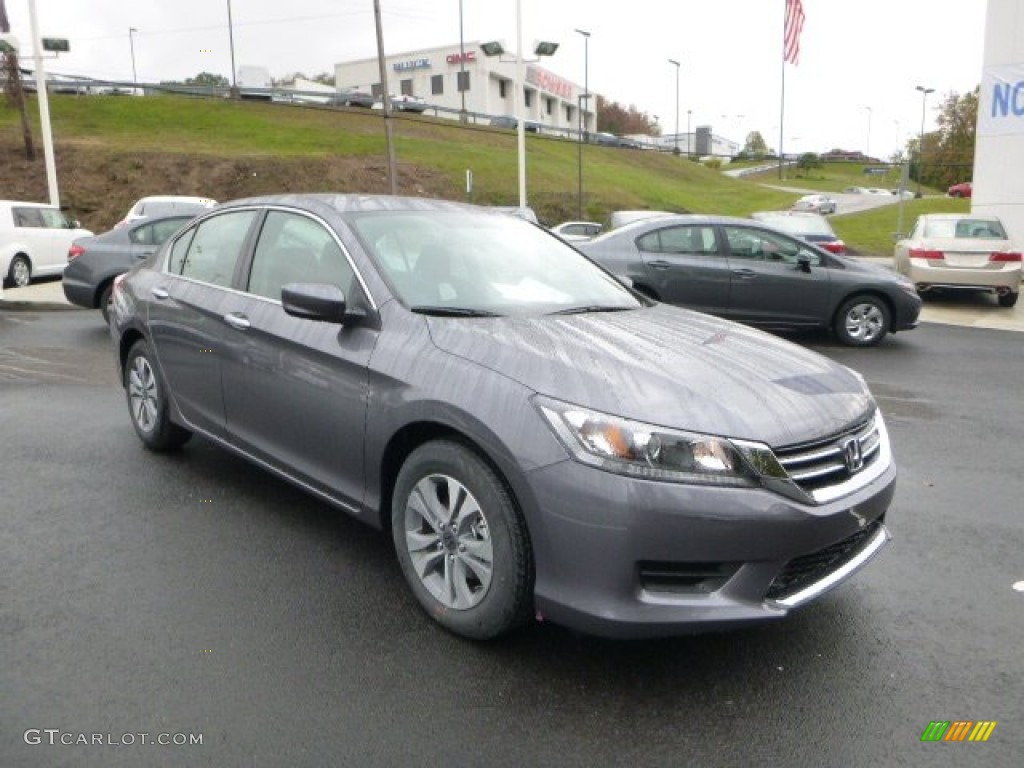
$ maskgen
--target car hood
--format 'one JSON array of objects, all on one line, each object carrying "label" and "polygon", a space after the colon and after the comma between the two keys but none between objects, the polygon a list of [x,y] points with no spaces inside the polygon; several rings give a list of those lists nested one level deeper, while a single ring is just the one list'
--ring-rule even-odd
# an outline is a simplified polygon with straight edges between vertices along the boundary
[{"label": "car hood", "polygon": [[801,347],[753,329],[699,313],[663,305],[622,312],[524,318],[471,319],[428,318],[432,340],[441,349],[509,377],[536,392],[585,407],[657,425],[759,441],[778,446],[802,442],[840,431],[867,414],[874,403],[862,379],[849,369]]}]

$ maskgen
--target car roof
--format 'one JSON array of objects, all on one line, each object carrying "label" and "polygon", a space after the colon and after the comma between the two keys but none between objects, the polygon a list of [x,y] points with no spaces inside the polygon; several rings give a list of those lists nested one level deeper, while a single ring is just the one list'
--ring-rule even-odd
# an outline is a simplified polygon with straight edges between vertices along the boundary
[{"label": "car roof", "polygon": [[296,193],[259,196],[228,201],[220,204],[216,210],[221,211],[236,207],[277,205],[282,207],[327,208],[338,214],[391,211],[474,211],[507,216],[494,208],[438,199],[399,196],[364,194],[314,193]]}]

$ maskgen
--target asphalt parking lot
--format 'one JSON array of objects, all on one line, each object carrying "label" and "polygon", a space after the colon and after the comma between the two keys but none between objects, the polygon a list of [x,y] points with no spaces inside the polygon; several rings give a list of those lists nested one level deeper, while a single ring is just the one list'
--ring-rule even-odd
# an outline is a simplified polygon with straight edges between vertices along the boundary
[{"label": "asphalt parking lot", "polygon": [[[43,311],[27,306],[0,309],[0,406],[3,440],[0,487],[5,524],[0,534],[0,766],[647,765],[1019,766],[1024,747],[1020,681],[1024,675],[1024,593],[1012,587],[1024,580],[1021,452],[1024,418],[1019,389],[1024,367],[1020,333],[929,322],[867,351],[842,348],[821,335],[794,339],[863,372],[886,414],[901,474],[889,522],[896,539],[877,560],[843,587],[780,623],[727,633],[642,642],[604,642],[540,623],[498,643],[474,644],[451,637],[422,615],[404,585],[386,538],[200,439],[172,458],[143,451],[132,431],[113,367],[109,338],[96,311]],[[921,743],[924,729],[934,720],[997,721],[987,743]],[[202,744],[150,744],[159,736],[198,735]],[[118,744],[60,744],[97,734]]]}]

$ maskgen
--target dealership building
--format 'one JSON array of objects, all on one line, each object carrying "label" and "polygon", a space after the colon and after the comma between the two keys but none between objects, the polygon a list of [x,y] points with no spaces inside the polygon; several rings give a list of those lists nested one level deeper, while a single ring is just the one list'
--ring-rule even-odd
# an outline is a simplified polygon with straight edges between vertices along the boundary
[{"label": "dealership building", "polygon": [[1024,165],[1024,14],[1019,0],[988,0],[984,61],[979,101],[972,206],[974,213],[998,215],[1002,220],[1017,248],[1024,248],[1024,174],[1020,170]]},{"label": "dealership building", "polygon": [[[458,44],[388,56],[386,60],[388,88],[392,95],[408,95],[422,98],[442,116],[456,117],[463,108],[469,113],[498,117],[515,115],[514,94],[515,90],[516,64],[513,56],[485,56],[479,42],[464,43],[461,50]],[[539,125],[543,131],[568,134],[579,130],[579,107],[584,107],[584,131],[594,132],[596,122],[593,111],[582,97],[585,92],[583,87],[530,62],[524,65],[525,79],[523,90],[525,121]],[[340,90],[355,88],[380,96],[382,92],[378,59],[373,58],[335,64],[336,87]]]}]

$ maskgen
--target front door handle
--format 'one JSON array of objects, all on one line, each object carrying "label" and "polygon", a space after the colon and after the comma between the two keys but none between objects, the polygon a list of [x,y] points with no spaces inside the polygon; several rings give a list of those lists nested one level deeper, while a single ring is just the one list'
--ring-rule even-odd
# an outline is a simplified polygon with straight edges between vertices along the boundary
[{"label": "front door handle", "polygon": [[251,324],[247,317],[239,313],[230,313],[223,316],[225,322],[234,329],[242,331],[249,329]]},{"label": "front door handle", "polygon": [[746,268],[741,268],[732,270],[732,274],[741,278],[747,279],[751,279],[757,277],[757,273],[753,270]]},{"label": "front door handle", "polygon": [[648,266],[654,269],[659,270],[663,270],[668,269],[672,266],[669,262],[662,260],[658,260],[654,261],[648,262]]},{"label": "front door handle", "polygon": [[153,287],[151,290],[151,294],[156,298],[160,300],[166,299],[170,296],[167,290],[161,287]]},{"label": "front door handle", "polygon": [[249,322],[249,318],[245,315],[238,312],[232,312],[229,314],[224,314],[224,323],[225,323],[236,331],[248,331],[251,324]]}]

